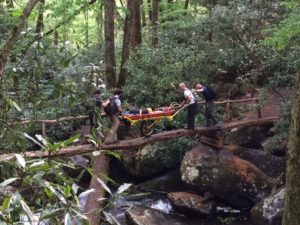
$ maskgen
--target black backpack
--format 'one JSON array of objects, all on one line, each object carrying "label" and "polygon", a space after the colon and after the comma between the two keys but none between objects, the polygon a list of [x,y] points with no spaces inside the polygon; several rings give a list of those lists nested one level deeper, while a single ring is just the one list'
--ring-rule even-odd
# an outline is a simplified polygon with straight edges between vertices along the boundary
[{"label": "black backpack", "polygon": [[208,85],[204,85],[207,87],[209,94],[212,99],[216,99],[217,94],[216,93],[214,89],[210,86]]},{"label": "black backpack", "polygon": [[108,104],[104,107],[103,106],[104,111],[106,114],[106,115],[110,116],[118,114],[118,108],[115,101],[117,99],[114,97],[112,98],[111,98]]}]

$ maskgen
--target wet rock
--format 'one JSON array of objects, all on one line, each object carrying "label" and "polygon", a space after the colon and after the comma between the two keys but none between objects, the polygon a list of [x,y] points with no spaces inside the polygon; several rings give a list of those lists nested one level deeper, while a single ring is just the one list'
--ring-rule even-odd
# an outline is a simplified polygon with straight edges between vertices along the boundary
[{"label": "wet rock", "polygon": [[267,197],[261,201],[251,209],[251,218],[254,224],[261,225],[281,225],[282,218],[283,214],[284,204],[284,200],[285,188],[281,188]]},{"label": "wet rock", "polygon": [[221,150],[214,150],[200,144],[192,149],[191,151],[187,152],[181,164],[181,168],[182,180],[193,187],[193,189],[201,193],[208,191],[235,206],[242,208],[249,208],[262,199],[262,198],[270,193],[272,184],[270,178],[259,169],[251,163],[240,158],[227,151]]},{"label": "wet rock", "polygon": [[198,214],[203,215],[208,215],[212,214],[215,209],[215,205],[213,201],[206,197],[203,197],[199,195],[191,193],[183,192],[173,192],[168,194],[168,197],[175,206],[180,210],[184,212],[189,212]]},{"label": "wet rock", "polygon": [[248,127],[236,128],[235,128],[229,131],[230,132],[225,132],[225,137],[224,144],[229,144],[252,148],[257,148],[261,147],[261,144],[266,137],[265,135],[268,131],[269,128],[267,127],[247,126]]},{"label": "wet rock", "polygon": [[226,145],[226,150],[231,152],[235,155],[241,158],[250,162],[260,169],[261,170],[267,175],[274,178],[280,176],[285,173],[285,158],[272,155],[269,153],[262,150],[260,150],[245,148],[239,146],[233,145],[228,145],[227,147]]},{"label": "wet rock", "polygon": [[156,145],[147,145],[138,152],[133,151],[129,150],[127,151],[123,151],[122,157],[121,159],[125,169],[127,173],[131,176],[139,178],[148,177],[156,175],[161,173],[169,169],[167,165],[160,163],[160,157],[161,153],[159,153],[157,147],[156,149]]},{"label": "wet rock", "polygon": [[123,151],[122,158],[121,160],[124,165],[125,169],[131,176],[139,178],[152,177],[156,175],[160,174],[166,171],[174,169],[179,167],[182,159],[186,151],[190,150],[192,145],[196,142],[187,138],[183,138],[175,141],[168,141],[156,144],[151,145],[147,145],[137,152],[131,150]]},{"label": "wet rock", "polygon": [[271,137],[271,138],[266,139],[262,144],[263,150],[271,154],[276,155],[282,156],[286,155],[287,149],[287,140],[283,140],[277,139]]},{"label": "wet rock", "polygon": [[75,168],[64,166],[63,169],[68,176],[73,178],[77,178],[82,172],[82,169],[88,167],[89,163],[90,160],[85,157],[78,155],[70,157],[69,158],[73,163],[75,166]]},{"label": "wet rock", "polygon": [[181,191],[186,189],[187,185],[181,180],[181,174],[179,168],[175,170],[169,171],[160,176],[142,183],[137,186],[140,187],[138,186],[142,187],[145,190],[151,190],[167,192]]},{"label": "wet rock", "polygon": [[134,206],[129,208],[126,212],[126,217],[128,225],[156,225],[160,224],[167,225],[186,225],[186,223],[182,221],[178,218],[174,216],[163,213],[161,211],[150,208],[140,205],[136,205]]}]

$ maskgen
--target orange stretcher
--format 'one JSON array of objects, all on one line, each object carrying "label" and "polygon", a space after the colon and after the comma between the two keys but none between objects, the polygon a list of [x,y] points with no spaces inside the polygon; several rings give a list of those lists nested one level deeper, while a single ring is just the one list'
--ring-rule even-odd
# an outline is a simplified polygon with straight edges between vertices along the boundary
[{"label": "orange stretcher", "polygon": [[148,136],[152,134],[155,130],[155,127],[163,121],[166,120],[172,121],[176,115],[182,111],[185,107],[181,107],[181,105],[177,103],[172,103],[170,106],[158,108],[154,109],[155,110],[148,109],[148,113],[144,114],[143,115],[142,110],[138,113],[126,113],[125,111],[121,117],[121,121],[128,125],[133,126],[137,125],[138,122],[140,122],[140,131],[142,136]]}]

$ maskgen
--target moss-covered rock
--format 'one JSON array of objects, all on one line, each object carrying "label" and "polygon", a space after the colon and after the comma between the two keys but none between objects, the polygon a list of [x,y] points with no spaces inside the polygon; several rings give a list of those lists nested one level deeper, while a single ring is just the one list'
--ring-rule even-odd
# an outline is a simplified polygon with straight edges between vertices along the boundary
[{"label": "moss-covered rock", "polygon": [[241,159],[229,152],[221,150],[214,150],[202,145],[198,145],[188,152],[187,152],[181,164],[181,172],[183,181],[190,185],[199,193],[208,191],[235,206],[243,208],[247,208],[251,207],[265,196],[271,192],[271,179],[255,166],[249,162]]},{"label": "moss-covered rock", "polygon": [[168,193],[168,197],[172,203],[176,206],[176,208],[184,212],[191,213],[193,213],[201,215],[208,215],[212,214],[215,210],[215,206],[214,202],[196,194],[184,192],[171,192],[173,193]]},{"label": "moss-covered rock", "polygon": [[285,188],[280,188],[280,189],[271,194],[267,197],[265,198],[257,204],[251,209],[251,217],[254,224],[261,225],[281,225],[283,213],[284,205],[284,200]]}]

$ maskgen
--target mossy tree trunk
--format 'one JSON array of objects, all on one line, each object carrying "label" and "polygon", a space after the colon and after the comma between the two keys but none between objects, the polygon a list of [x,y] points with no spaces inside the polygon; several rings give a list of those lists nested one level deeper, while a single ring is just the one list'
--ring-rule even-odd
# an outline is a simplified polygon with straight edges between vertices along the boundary
[{"label": "mossy tree trunk", "polygon": [[116,68],[115,51],[114,28],[114,18],[115,4],[115,0],[105,0],[104,3],[105,24],[105,64],[106,78],[108,87],[115,87],[116,85],[116,73],[115,66]]},{"label": "mossy tree trunk", "polygon": [[126,15],[124,27],[124,34],[122,52],[121,66],[120,70],[118,82],[117,86],[120,87],[122,87],[125,83],[127,75],[127,70],[125,66],[126,63],[129,57],[130,45],[132,32],[131,28],[133,12],[133,0],[128,0],[127,7],[127,11],[128,11]]},{"label": "mossy tree trunk", "polygon": [[287,159],[286,184],[285,206],[284,211],[283,221],[283,225],[299,225],[300,223],[300,162],[300,71],[298,75],[296,87],[296,91],[293,104],[291,124],[290,130],[289,143],[289,147]]},{"label": "mossy tree trunk", "polygon": [[153,47],[157,47],[158,45],[158,15],[159,1],[157,0],[152,0],[152,43]]},{"label": "mossy tree trunk", "polygon": [[16,43],[22,30],[26,24],[27,20],[31,13],[34,8],[39,1],[40,0],[33,0],[29,1],[24,9],[22,14],[20,17],[19,21],[14,27],[10,35],[6,41],[1,51],[0,56],[0,77],[2,77],[3,76],[5,67],[9,59],[9,57],[11,50]]}]

